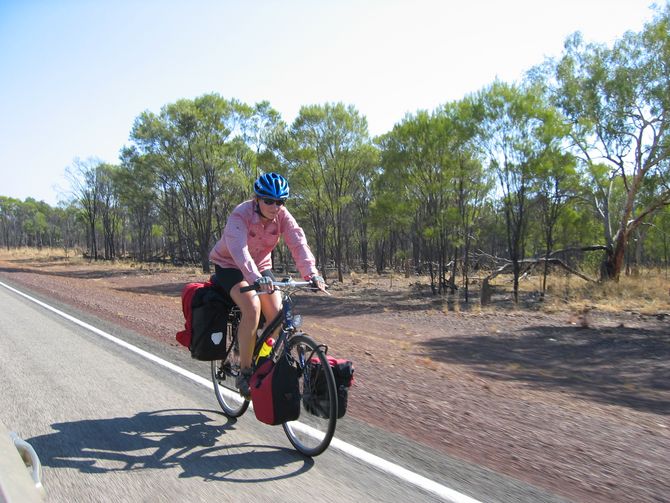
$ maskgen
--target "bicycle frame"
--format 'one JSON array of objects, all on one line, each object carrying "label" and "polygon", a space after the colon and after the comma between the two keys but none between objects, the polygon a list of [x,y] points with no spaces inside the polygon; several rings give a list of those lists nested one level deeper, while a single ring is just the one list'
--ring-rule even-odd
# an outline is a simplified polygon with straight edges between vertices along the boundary
[{"label": "bicycle frame", "polygon": [[265,340],[278,328],[282,326],[281,330],[271,352],[273,359],[276,359],[280,353],[279,351],[291,332],[295,330],[292,312],[293,306],[293,302],[289,294],[282,291],[282,310],[266,326],[261,334],[257,339],[254,348],[252,361],[255,361],[258,354]]},{"label": "bicycle frame", "polygon": [[[289,440],[298,451],[307,456],[315,456],[323,452],[329,445],[334,433],[338,416],[338,394],[332,370],[326,355],[327,346],[319,344],[306,334],[299,330],[300,324],[298,315],[293,315],[294,302],[291,296],[295,288],[309,287],[311,282],[288,280],[274,283],[282,296],[282,308],[273,319],[268,322],[260,334],[256,333],[256,339],[252,353],[252,370],[257,368],[256,360],[265,341],[273,334],[279,332],[270,353],[269,358],[276,363],[286,355],[289,364],[298,369],[298,392],[302,403],[301,408],[307,411],[298,421],[288,421],[281,424]],[[230,312],[230,322],[227,338],[231,343],[225,358],[211,363],[212,378],[217,399],[227,417],[237,418],[244,414],[250,403],[248,399],[240,396],[237,389],[238,385],[232,382],[239,374],[239,353],[233,356],[232,364],[229,360],[230,351],[236,347],[239,335],[234,327],[239,321],[240,312],[238,307]],[[325,415],[307,407],[317,400],[320,406],[326,402]],[[242,291],[256,290],[256,286],[245,286]],[[318,372],[311,366],[313,361],[315,365],[320,365]]]}]

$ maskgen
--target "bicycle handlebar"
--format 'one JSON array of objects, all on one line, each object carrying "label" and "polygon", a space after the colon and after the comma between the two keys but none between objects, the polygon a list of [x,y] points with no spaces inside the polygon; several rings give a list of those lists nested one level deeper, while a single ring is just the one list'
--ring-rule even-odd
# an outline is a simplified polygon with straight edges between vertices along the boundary
[{"label": "bicycle handlebar", "polygon": [[[314,286],[311,281],[296,281],[292,279],[282,281],[273,281],[272,286],[278,290],[280,290],[283,288],[297,288],[307,286]],[[247,286],[240,287],[240,293],[258,291],[258,287],[255,285],[251,285]],[[318,288],[314,287],[314,291],[318,291]],[[331,293],[323,292],[329,295]],[[327,284],[325,288],[328,288]]]},{"label": "bicycle handlebar", "polygon": [[[312,281],[297,281],[290,279],[292,280],[276,281],[272,282],[273,287],[281,289],[282,288],[290,288],[301,287],[312,286]],[[241,287],[240,292],[258,291],[257,285],[253,284],[245,287]]]}]

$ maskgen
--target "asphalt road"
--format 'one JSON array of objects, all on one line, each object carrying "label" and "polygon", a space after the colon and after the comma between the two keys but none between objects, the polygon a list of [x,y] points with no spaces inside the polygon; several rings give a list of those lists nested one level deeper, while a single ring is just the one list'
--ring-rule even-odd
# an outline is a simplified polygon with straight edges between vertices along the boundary
[{"label": "asphalt road", "polygon": [[[565,501],[521,482],[463,462],[346,417],[338,423],[336,444],[318,458],[308,459],[293,450],[281,427],[269,427],[256,421],[251,411],[237,421],[227,419],[221,412],[210,388],[137,354],[0,285],[0,383],[0,421],[33,445],[42,460],[47,501],[125,502],[146,501],[254,501],[293,502],[296,498],[309,501],[424,502],[432,501],[477,502],[556,502]],[[55,306],[72,316],[208,379],[209,365],[188,359],[171,348],[79,313],[66,306]],[[50,299],[39,299],[51,305]]]}]

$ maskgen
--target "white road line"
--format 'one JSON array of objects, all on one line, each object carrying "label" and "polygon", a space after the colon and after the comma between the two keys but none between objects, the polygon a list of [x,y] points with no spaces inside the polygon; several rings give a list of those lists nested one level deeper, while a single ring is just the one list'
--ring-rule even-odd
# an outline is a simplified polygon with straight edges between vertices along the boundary
[{"label": "white road line", "polygon": [[[332,438],[331,447],[343,452],[389,474],[412,484],[436,495],[451,503],[479,503],[481,502],[400,466],[370,453],[336,438]],[[0,281],[0,285],[81,327],[86,329],[149,360],[212,390],[213,386],[212,381],[180,367],[169,362],[118,338],[18,290]]]}]

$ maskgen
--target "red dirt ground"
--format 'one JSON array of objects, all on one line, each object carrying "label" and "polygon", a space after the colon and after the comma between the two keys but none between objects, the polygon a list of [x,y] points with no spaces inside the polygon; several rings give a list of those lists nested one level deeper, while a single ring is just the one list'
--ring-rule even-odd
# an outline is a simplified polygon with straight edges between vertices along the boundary
[{"label": "red dirt ground", "polygon": [[[354,360],[357,381],[351,393],[348,414],[382,428],[386,428],[457,457],[528,482],[577,502],[658,502],[665,501],[670,483],[670,315],[645,316],[634,313],[605,314],[592,311],[586,324],[570,313],[547,314],[536,311],[495,309],[472,312],[447,312],[420,288],[386,281],[333,284],[333,296],[299,295],[296,309],[305,316],[304,330],[331,347],[332,353]],[[12,259],[0,261],[0,278],[24,285],[147,336],[175,345],[174,335],[183,325],[179,292],[185,283],[205,278],[188,271],[151,272],[127,266]]]}]

